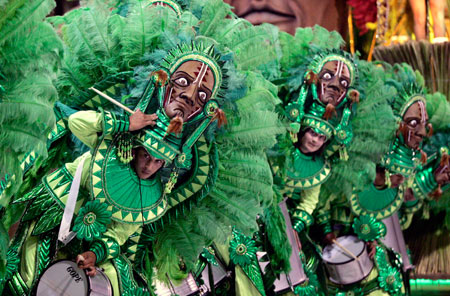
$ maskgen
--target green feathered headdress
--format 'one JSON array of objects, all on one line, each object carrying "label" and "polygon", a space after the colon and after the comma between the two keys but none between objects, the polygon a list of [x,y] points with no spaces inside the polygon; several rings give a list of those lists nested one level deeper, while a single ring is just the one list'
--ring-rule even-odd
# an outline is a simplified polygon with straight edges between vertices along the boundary
[{"label": "green feathered headdress", "polygon": [[391,103],[392,109],[396,117],[401,121],[404,115],[410,106],[416,102],[419,101],[426,103],[425,94],[426,96],[426,90],[424,84],[424,80],[422,76],[419,72],[415,71],[407,64],[397,64],[391,67],[385,64],[386,70],[391,77],[386,83],[395,87],[397,91],[397,95],[392,99]]},{"label": "green feathered headdress", "polygon": [[[220,61],[221,55],[214,51],[214,45],[206,46],[202,43],[192,41],[190,44],[184,43],[178,45],[170,51],[164,59],[159,70],[154,71],[149,83],[140,100],[135,109],[146,110],[155,92],[159,103],[159,106],[156,112],[158,116],[156,123],[152,129],[148,129],[135,139],[136,143],[146,148],[153,156],[166,161],[166,164],[170,164],[179,155],[176,164],[184,168],[190,168],[186,163],[186,158],[193,157],[187,154],[194,143],[205,131],[212,121],[219,120],[219,125],[223,124],[220,117],[223,113],[218,104],[217,97],[223,101],[226,88],[226,82],[227,76],[223,74],[224,61]],[[174,117],[171,121],[165,112],[164,107],[166,96],[164,95],[167,90],[167,82],[180,65],[188,61],[198,61],[209,67],[214,77],[214,84],[211,91],[212,95],[199,114],[187,122],[180,122],[179,131],[174,132],[172,126],[176,120]],[[191,125],[200,122],[195,130],[191,129],[183,132],[185,125]]]},{"label": "green feathered headdress", "polygon": [[[215,83],[214,84],[210,101],[219,98],[223,99],[227,88],[227,78],[224,72],[223,65],[224,67],[224,62],[220,60],[221,56],[214,49],[214,45],[206,46],[202,43],[198,42],[192,42],[189,44],[183,43],[171,50],[163,61],[161,67],[167,73],[168,77],[172,76],[181,64],[188,61],[198,61],[207,65],[213,74]],[[196,116],[191,122],[198,120]]]},{"label": "green feathered headdress", "polygon": [[[338,49],[321,50],[308,59],[309,63],[304,74],[303,81],[298,97],[287,104],[286,109],[286,113],[289,120],[292,121],[291,128],[291,133],[293,137],[293,141],[296,142],[296,135],[300,129],[300,125],[313,128],[330,139],[333,136],[337,136],[336,139],[340,144],[348,145],[351,141],[352,135],[350,124],[351,106],[353,102],[359,102],[359,93],[355,88],[357,84],[358,74],[357,66],[353,58],[350,54]],[[336,107],[338,110],[343,108],[339,120],[329,120],[331,114],[328,106],[326,106],[319,100],[317,92],[317,76],[325,64],[330,61],[341,61],[348,67],[350,74],[350,81],[346,96]],[[312,100],[306,101],[309,96],[312,96]],[[347,102],[350,97],[350,103]]]},{"label": "green feathered headdress", "polygon": [[172,9],[173,9],[179,18],[181,15],[183,10],[182,5],[178,2],[180,1],[164,0],[150,0],[149,3],[149,5],[166,5]]}]

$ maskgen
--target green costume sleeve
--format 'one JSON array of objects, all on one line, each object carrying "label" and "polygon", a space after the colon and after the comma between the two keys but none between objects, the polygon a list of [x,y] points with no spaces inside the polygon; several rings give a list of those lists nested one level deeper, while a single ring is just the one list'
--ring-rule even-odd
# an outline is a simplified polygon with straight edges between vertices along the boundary
[{"label": "green costume sleeve", "polygon": [[96,254],[97,258],[97,264],[105,260],[110,259],[116,258],[120,252],[120,247],[126,242],[128,238],[136,232],[143,225],[135,224],[128,224],[114,221],[108,225],[108,229],[103,235],[101,239],[94,241],[89,250]]},{"label": "green costume sleeve", "polygon": [[297,231],[301,231],[306,227],[308,227],[313,224],[312,214],[316,207],[319,201],[320,185],[314,187],[306,189],[301,191],[301,197],[300,201],[297,206],[292,215],[294,226],[293,226]]},{"label": "green costume sleeve", "polygon": [[323,230],[323,233],[326,234],[332,232],[331,223],[331,202],[332,196],[330,196],[327,200],[322,203],[320,203],[317,210],[317,214],[315,215],[317,224],[321,226]]},{"label": "green costume sleeve", "polygon": [[438,185],[434,178],[433,171],[432,167],[428,167],[416,173],[412,187],[413,192],[415,197],[422,200],[427,198],[430,193],[437,188]]},{"label": "green costume sleeve", "polygon": [[75,136],[85,144],[91,148],[93,148],[97,145],[99,133],[103,133],[105,135],[111,135],[120,132],[128,131],[129,127],[129,122],[127,117],[122,115],[117,115],[107,111],[98,112],[94,111],[80,111],[71,115],[68,122],[69,128]]}]

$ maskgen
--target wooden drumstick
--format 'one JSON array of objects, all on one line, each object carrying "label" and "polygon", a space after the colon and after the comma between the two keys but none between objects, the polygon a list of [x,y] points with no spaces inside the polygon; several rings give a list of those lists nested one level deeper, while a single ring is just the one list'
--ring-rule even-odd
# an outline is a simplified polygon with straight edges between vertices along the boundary
[{"label": "wooden drumstick", "polygon": [[98,90],[93,87],[90,87],[89,89],[94,91],[95,92],[99,95],[106,99],[117,106],[130,113],[130,114],[134,114],[135,112],[130,109],[116,100],[112,98],[106,94]]},{"label": "wooden drumstick", "polygon": [[346,255],[349,255],[354,259],[358,261],[359,261],[359,258],[357,257],[349,250],[344,246],[342,244],[338,243],[336,239],[333,239],[332,242],[334,243],[346,253],[348,254]]}]

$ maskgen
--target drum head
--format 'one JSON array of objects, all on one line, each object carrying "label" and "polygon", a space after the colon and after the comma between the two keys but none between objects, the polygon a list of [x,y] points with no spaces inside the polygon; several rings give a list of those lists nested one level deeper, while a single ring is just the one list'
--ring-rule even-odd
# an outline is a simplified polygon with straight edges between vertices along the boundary
[{"label": "drum head", "polygon": [[59,261],[47,268],[40,278],[38,284],[36,294],[38,296],[58,296],[62,295],[67,296],[84,296],[88,295],[89,287],[87,276],[86,276],[84,271],[78,267],[76,263],[68,260],[62,260],[64,261]]},{"label": "drum head", "polygon": [[[335,244],[331,244],[326,246],[323,251],[323,260],[330,264],[343,264],[353,260],[353,257]],[[364,251],[365,246],[364,242],[359,239],[355,236],[350,235],[348,236],[343,236],[336,239],[338,243],[343,246],[357,257]]]}]

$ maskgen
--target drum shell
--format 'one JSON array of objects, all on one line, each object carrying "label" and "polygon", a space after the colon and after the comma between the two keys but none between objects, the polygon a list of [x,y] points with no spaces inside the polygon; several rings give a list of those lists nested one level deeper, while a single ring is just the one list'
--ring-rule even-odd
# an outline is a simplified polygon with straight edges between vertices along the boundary
[{"label": "drum shell", "polygon": [[199,294],[200,289],[197,284],[192,274],[193,273],[189,273],[187,278],[183,280],[180,284],[176,286],[171,283],[168,287],[165,283],[155,280],[154,280],[153,284],[155,288],[155,294],[159,296],[170,296],[174,294],[181,296],[191,296]]},{"label": "drum shell", "polygon": [[[109,278],[101,270],[97,269],[97,274],[94,276],[88,276],[89,284],[89,296],[111,296],[113,295],[112,286],[110,283]],[[107,281],[108,285],[104,285]]]},{"label": "drum shell", "polygon": [[324,249],[324,254],[332,248],[337,248],[348,257],[348,260],[341,262],[332,262],[331,260],[327,260],[325,255],[323,259],[329,276],[329,280],[336,284],[346,285],[355,283],[360,281],[367,277],[373,268],[374,264],[370,258],[365,243],[354,236],[344,236],[337,239],[339,243],[343,244],[346,239],[361,244],[360,251],[353,254],[359,259],[359,262],[343,251],[335,244],[326,246]]},{"label": "drum shell", "polygon": [[[231,272],[228,272],[224,266],[223,266],[219,261],[217,266],[216,266],[212,264],[207,264],[201,274],[201,278],[204,283],[200,288],[201,288],[203,294],[199,294],[202,295],[204,294],[207,295],[209,294],[206,294],[212,291],[212,286],[213,284],[216,289],[226,281],[230,279],[231,279]],[[211,268],[212,276],[213,274],[214,283],[211,283],[209,279],[209,268]]]},{"label": "drum shell", "polygon": [[285,198],[279,205],[285,221],[286,226],[285,230],[286,236],[291,246],[291,252],[289,260],[291,267],[291,271],[287,274],[284,273],[280,274],[279,278],[275,280],[274,285],[274,291],[277,295],[285,293],[289,291],[299,285],[303,283],[308,279],[305,272],[299,255],[301,248],[301,244],[297,232],[293,229],[291,220],[288,211]]},{"label": "drum shell", "polygon": [[403,271],[405,272],[409,270],[414,268],[414,265],[412,264],[407,252],[407,250],[403,234],[397,213],[394,213],[393,215],[387,218],[383,219],[383,223],[385,224],[386,228],[386,233],[385,237],[380,240],[388,247],[391,248],[395,251],[400,254],[402,259],[403,265]]}]

